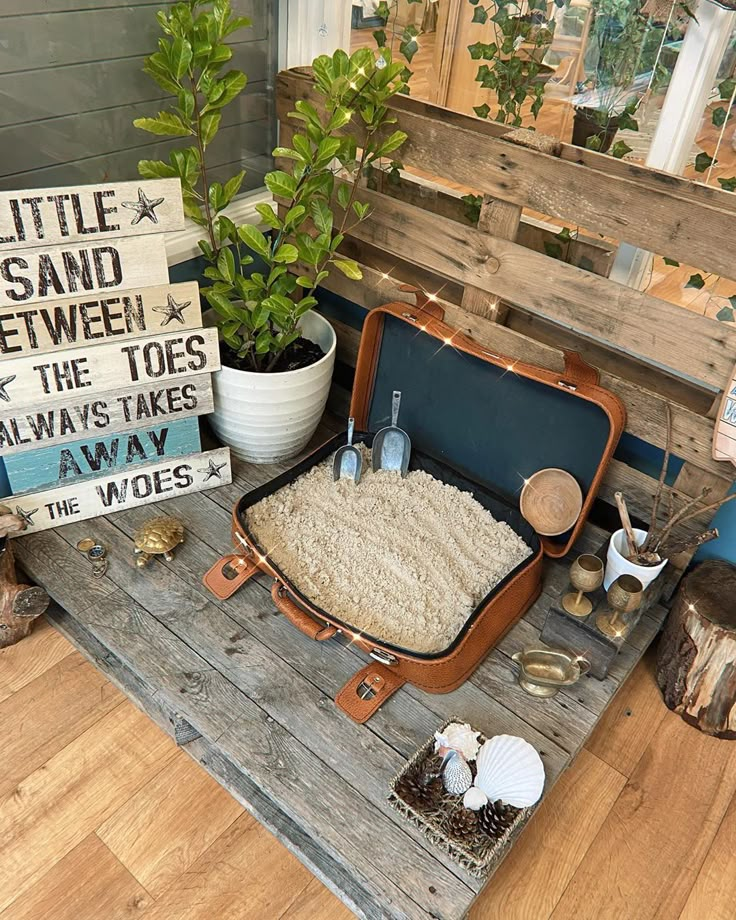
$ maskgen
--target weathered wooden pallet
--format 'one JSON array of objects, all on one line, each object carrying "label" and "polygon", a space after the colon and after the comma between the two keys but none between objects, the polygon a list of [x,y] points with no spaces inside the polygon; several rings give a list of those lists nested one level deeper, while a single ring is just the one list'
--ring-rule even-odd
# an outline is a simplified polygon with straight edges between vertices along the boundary
[{"label": "weathered wooden pallet", "polygon": [[[389,779],[446,718],[459,714],[488,735],[508,732],[527,738],[540,752],[545,763],[548,791],[585,742],[610,701],[657,632],[665,612],[660,606],[644,616],[605,680],[586,679],[551,700],[537,702],[519,689],[511,654],[538,641],[546,611],[568,576],[561,563],[548,564],[543,596],[491,652],[469,681],[448,695],[427,694],[409,686],[398,693],[364,726],[355,724],[333,705],[336,693],[366,660],[354,647],[312,642],[278,615],[270,600],[268,580],[260,576],[227,601],[216,601],[201,584],[201,575],[222,554],[230,550],[229,515],[233,503],[246,491],[274,477],[284,466],[252,466],[235,460],[231,485],[96,519],[22,537],[15,542],[17,557],[31,578],[44,586],[59,605],[49,615],[61,630],[279,838],[362,918],[461,918],[485,884],[467,874],[387,805]],[[185,522],[187,537],[171,563],[158,558],[143,571],[135,566],[131,534],[153,513],[177,514]],[[78,540],[90,534],[108,547],[109,568],[104,578],[93,578],[90,563],[74,548]],[[578,548],[589,550],[602,543],[602,532],[589,525]],[[323,441],[329,434],[323,427],[315,441]]]}]

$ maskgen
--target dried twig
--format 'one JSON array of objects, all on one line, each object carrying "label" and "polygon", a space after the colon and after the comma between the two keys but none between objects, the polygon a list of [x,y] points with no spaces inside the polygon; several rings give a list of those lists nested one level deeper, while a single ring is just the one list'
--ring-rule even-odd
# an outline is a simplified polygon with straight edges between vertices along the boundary
[{"label": "dried twig", "polygon": [[[684,516],[680,516],[676,522],[672,521],[668,525],[663,531],[658,545],[662,545],[665,541],[675,523],[681,524],[709,511],[716,511],[725,504],[736,499],[736,493],[733,493],[718,501],[705,506],[701,508],[697,508]],[[710,489],[702,491],[709,493]],[[690,502],[686,508],[694,503]],[[681,510],[680,515],[683,515]]]},{"label": "dried twig", "polygon": [[713,528],[702,533],[696,537],[688,538],[668,544],[663,545],[662,550],[662,556],[666,558],[673,556],[686,551],[695,549],[719,537],[719,529]]},{"label": "dried twig", "polygon": [[651,550],[657,523],[657,518],[672,449],[672,416],[670,404],[666,401],[665,406],[666,410],[667,430],[665,450],[657,488],[653,501],[649,530],[647,539],[644,544],[642,551]]},{"label": "dried twig", "polygon": [[627,507],[622,493],[618,490],[614,496],[618,508],[621,521],[628,545],[629,557],[632,558],[638,555],[639,550],[633,530]]},{"label": "dried twig", "polygon": [[664,543],[674,527],[678,524],[709,509],[707,508],[700,509],[692,512],[692,509],[703,501],[709,495],[712,490],[710,487],[705,487],[698,496],[689,500],[667,523],[655,539],[655,551]]}]

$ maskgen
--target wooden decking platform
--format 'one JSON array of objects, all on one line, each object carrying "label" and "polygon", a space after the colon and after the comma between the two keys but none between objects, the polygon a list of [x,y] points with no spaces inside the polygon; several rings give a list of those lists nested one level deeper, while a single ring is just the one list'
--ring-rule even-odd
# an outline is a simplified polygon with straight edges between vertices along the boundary
[{"label": "wooden decking platform", "polygon": [[[21,538],[14,543],[19,563],[57,602],[48,615],[59,629],[284,843],[359,916],[370,918],[462,918],[485,883],[468,876],[391,809],[386,801],[389,781],[411,754],[449,716],[463,717],[487,735],[510,733],[524,737],[538,748],[546,764],[547,792],[587,740],[600,717],[657,632],[666,611],[654,607],[641,620],[605,681],[588,678],[550,700],[534,700],[519,689],[511,654],[537,641],[552,596],[567,580],[565,564],[548,563],[544,594],[462,687],[447,695],[431,695],[405,686],[364,727],[354,723],[333,705],[334,695],[365,661],[359,650],[310,641],[277,614],[270,600],[268,580],[260,576],[227,601],[217,602],[201,584],[202,573],[231,546],[229,511],[242,493],[272,478],[283,467],[234,463],[233,485]],[[172,562],[156,559],[143,571],[135,566],[131,536],[139,525],[157,511],[181,517],[188,537]],[[79,539],[91,535],[108,546],[110,565],[105,578],[93,579],[90,564],[74,548]],[[596,550],[605,535],[589,525],[579,545],[580,550]]]}]

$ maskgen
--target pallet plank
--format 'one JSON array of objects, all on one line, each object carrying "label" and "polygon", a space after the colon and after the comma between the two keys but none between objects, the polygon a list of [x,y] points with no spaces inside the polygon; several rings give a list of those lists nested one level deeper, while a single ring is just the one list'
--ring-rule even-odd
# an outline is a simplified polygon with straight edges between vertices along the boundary
[{"label": "pallet plank", "polygon": [[229,451],[226,447],[199,454],[191,454],[165,461],[147,464],[110,476],[83,477],[72,484],[34,493],[25,493],[12,503],[17,513],[23,517],[29,529],[38,532],[74,521],[81,521],[135,505],[147,504],[160,500],[168,495],[211,488],[230,479],[231,475]]},{"label": "pallet plank", "polygon": [[84,394],[88,389],[98,395],[126,384],[133,386],[144,382],[163,381],[219,370],[220,362],[217,329],[200,329],[192,331],[177,333],[71,349],[46,358],[25,357],[8,360],[3,367],[3,376],[0,382],[0,398],[15,409],[28,407],[34,409],[68,399],[70,393]]},{"label": "pallet plank", "polygon": [[127,339],[160,333],[165,326],[181,331],[200,327],[202,323],[199,290],[196,281],[178,284],[146,287],[93,297],[87,295],[65,300],[54,300],[31,309],[24,307],[15,311],[9,310],[0,315],[0,360],[34,354],[44,354],[86,344],[99,344],[101,339],[123,336]]},{"label": "pallet plank", "polygon": [[0,307],[16,307],[20,304],[33,304],[63,297],[67,298],[76,293],[90,294],[168,284],[169,280],[164,235],[157,234],[144,237],[117,238],[101,241],[87,241],[47,247],[26,249],[9,255],[0,255]]},{"label": "pallet plank", "polygon": [[130,432],[108,435],[103,439],[72,442],[64,446],[55,446],[4,457],[3,461],[13,495],[69,484],[75,477],[115,471],[134,465],[150,462],[164,457],[171,458],[200,451],[199,424],[195,417],[173,422],[167,425],[142,428]]},{"label": "pallet plank", "polygon": [[[413,167],[473,189],[480,188],[485,193],[632,244],[727,277],[735,274],[728,241],[732,238],[734,212],[729,193],[714,189],[698,191],[683,199],[676,178],[640,168],[627,170],[625,176],[608,173],[610,157],[589,153],[574,160],[544,154],[515,145],[492,132],[486,122],[403,97],[392,100],[390,107],[409,138],[400,153],[405,167]],[[277,82],[277,113],[283,123],[297,98],[305,99],[319,106],[322,102],[308,74],[293,71],[280,73]],[[589,163],[600,158],[601,170],[590,167]]]},{"label": "pallet plank", "polygon": [[[153,420],[160,423],[206,414],[213,410],[213,394],[210,374],[181,377],[160,385],[145,384],[106,391],[96,399],[87,399],[82,395],[73,395],[54,402],[50,409],[38,410],[0,412],[0,454],[4,458],[43,447],[80,440],[80,436],[103,436],[110,432],[124,432],[149,424]],[[43,400],[45,405],[52,400]]]}]

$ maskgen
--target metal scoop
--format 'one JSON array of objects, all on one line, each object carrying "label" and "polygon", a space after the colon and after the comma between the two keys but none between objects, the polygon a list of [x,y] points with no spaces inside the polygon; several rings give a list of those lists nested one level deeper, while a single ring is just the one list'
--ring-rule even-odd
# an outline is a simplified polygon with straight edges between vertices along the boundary
[{"label": "metal scoop", "polygon": [[392,404],[391,426],[385,427],[378,432],[374,438],[372,450],[372,471],[384,470],[399,471],[403,479],[407,472],[411,451],[411,442],[408,434],[397,426],[401,397],[401,391],[393,391]]},{"label": "metal scoop", "polygon": [[360,480],[362,469],[362,456],[359,450],[352,445],[354,429],[354,418],[350,418],[348,423],[347,444],[339,448],[335,454],[333,462],[333,479],[336,481],[340,479],[351,479],[356,483]]}]

